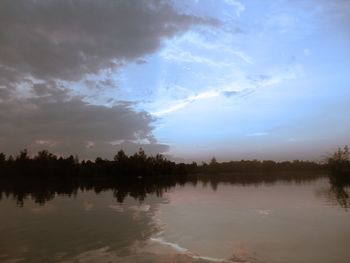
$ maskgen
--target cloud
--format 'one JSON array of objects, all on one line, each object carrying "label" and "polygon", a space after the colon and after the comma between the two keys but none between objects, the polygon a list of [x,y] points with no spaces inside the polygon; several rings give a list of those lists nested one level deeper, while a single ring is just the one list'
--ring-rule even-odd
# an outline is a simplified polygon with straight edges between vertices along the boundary
[{"label": "cloud", "polygon": [[189,104],[200,100],[207,99],[219,96],[220,94],[220,92],[215,90],[207,90],[209,91],[202,92],[196,95],[192,96],[190,96],[182,100],[179,100],[172,105],[160,110],[153,113],[153,115],[158,116],[162,116],[169,113],[177,111],[185,107]]},{"label": "cloud", "polygon": [[121,62],[135,60],[147,54],[155,51],[160,47],[162,39],[171,37],[186,30],[195,25],[212,25],[216,23],[212,20],[208,20],[194,16],[177,13],[168,0],[131,0],[125,1],[103,0],[96,1],[92,0],[79,0],[75,1],[63,0],[40,1],[28,0],[19,0],[15,2],[11,0],[3,0],[0,4],[0,30],[1,34],[0,41],[0,64],[21,73],[29,74],[40,79],[51,79],[78,80],[86,73],[96,73],[102,69],[119,67]]},{"label": "cloud", "polygon": [[245,136],[254,137],[259,137],[269,135],[269,133],[267,132],[253,132],[255,133],[250,133]]},{"label": "cloud", "polygon": [[225,3],[235,8],[237,17],[240,17],[241,12],[244,12],[245,11],[245,7],[240,1],[236,0],[225,0]]},{"label": "cloud", "polygon": [[[47,149],[55,153],[70,154],[78,154],[84,157],[95,157],[99,154],[103,157],[110,157],[123,147],[126,151],[135,150],[143,146],[132,141],[142,141],[147,143],[144,148],[149,152],[163,152],[167,150],[167,146],[158,144],[152,134],[154,120],[147,112],[134,110],[131,103],[123,102],[110,107],[90,104],[77,97],[71,97],[65,88],[58,88],[54,81],[51,85],[46,84],[33,84],[31,91],[35,96],[28,98],[13,98],[0,103],[0,149],[8,153],[13,153],[25,147],[33,151]],[[119,140],[131,142],[120,145],[114,145],[110,142]]]},{"label": "cloud", "polygon": [[[173,7],[170,0],[130,0],[126,1],[112,0],[50,0],[46,1],[36,0],[2,0],[0,6],[0,149],[10,154],[26,147],[33,151],[46,148],[55,153],[70,154],[78,154],[84,157],[110,156],[123,147],[128,152],[136,150],[141,146],[149,153],[164,152],[168,150],[168,146],[158,143],[152,134],[154,118],[145,111],[137,111],[132,103],[112,98],[114,104],[110,107],[90,104],[84,100],[88,97],[83,91],[78,97],[76,86],[81,85],[96,89],[96,95],[100,89],[116,88],[112,72],[129,62],[144,63],[144,56],[158,50],[164,39],[173,37],[195,26],[215,26],[217,21],[180,13]],[[112,144],[116,141],[123,141],[123,144]]]},{"label": "cloud", "polygon": [[138,61],[137,59],[135,63],[139,65],[146,64],[147,64],[147,61],[143,59],[138,59]]},{"label": "cloud", "polygon": [[238,94],[238,91],[223,91],[222,94],[226,97],[230,97],[234,96]]},{"label": "cloud", "polygon": [[271,75],[260,74],[258,75],[253,75],[247,76],[247,79],[251,81],[257,88],[264,88],[272,86],[279,85],[284,82],[287,81],[298,78],[298,77],[303,76],[304,72],[303,66],[302,65],[297,63],[290,64],[285,70],[273,72]]},{"label": "cloud", "polygon": [[107,78],[103,79],[94,80],[90,79],[86,79],[85,78],[84,83],[89,89],[96,90],[103,90],[111,88],[116,88],[117,86],[115,82],[112,78]]},{"label": "cloud", "polygon": [[243,52],[241,51],[232,51],[230,52],[244,61],[249,64],[254,64],[254,60],[249,56]]},{"label": "cloud", "polygon": [[[206,37],[204,37],[202,31],[200,35],[196,32],[190,31],[174,41],[165,49],[160,54],[162,58],[171,62],[200,64],[213,67],[227,67],[232,68],[235,64],[235,58],[238,58],[248,64],[254,64],[254,60],[247,54],[243,51],[232,46],[232,34],[228,34],[220,31],[220,29],[216,29],[215,34],[220,33],[220,38],[212,35],[211,31],[206,31]],[[193,51],[189,51],[189,47],[191,47]]]},{"label": "cloud", "polygon": [[212,67],[223,67],[232,66],[232,63],[223,62],[221,61],[219,62],[204,56],[199,56],[189,52],[176,48],[174,48],[166,50],[160,54],[163,59],[173,62],[186,63],[193,63],[200,64]]},{"label": "cloud", "polygon": [[170,106],[168,105],[163,106],[160,110],[155,110],[152,114],[156,116],[163,116],[170,113],[180,110],[197,101],[222,96],[229,98],[233,97],[238,98],[243,98],[248,96],[256,91],[256,90],[278,85],[288,80],[294,79],[303,74],[303,68],[299,65],[293,65],[284,71],[278,72],[270,76],[261,74],[256,76],[247,76],[247,80],[251,83],[247,83],[244,81],[237,81],[236,83],[228,84],[222,86],[217,88],[212,88],[191,96],[178,100],[174,101]]}]

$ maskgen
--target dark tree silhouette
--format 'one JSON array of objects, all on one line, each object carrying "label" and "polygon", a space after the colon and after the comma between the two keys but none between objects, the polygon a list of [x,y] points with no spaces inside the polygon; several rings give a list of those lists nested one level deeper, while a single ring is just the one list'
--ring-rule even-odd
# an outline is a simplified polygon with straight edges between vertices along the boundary
[{"label": "dark tree silhouette", "polygon": [[342,147],[344,148],[339,148],[327,158],[327,164],[333,176],[339,177],[343,177],[344,180],[350,180],[350,154],[349,147],[347,146]]}]

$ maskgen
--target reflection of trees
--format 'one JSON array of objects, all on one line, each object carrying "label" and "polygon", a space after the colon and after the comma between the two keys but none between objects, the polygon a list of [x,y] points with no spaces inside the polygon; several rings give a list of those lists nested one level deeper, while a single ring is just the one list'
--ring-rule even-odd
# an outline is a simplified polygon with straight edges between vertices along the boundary
[{"label": "reflection of trees", "polygon": [[344,187],[338,187],[332,186],[328,188],[318,189],[316,193],[318,196],[322,196],[326,198],[329,201],[338,205],[343,208],[347,211],[350,207],[349,190]]},{"label": "reflection of trees", "polygon": [[113,190],[114,195],[118,202],[122,203],[127,196],[129,196],[141,201],[149,194],[154,193],[158,196],[162,196],[163,192],[176,185],[176,183],[182,183],[171,179],[166,180],[148,179],[129,179],[115,180],[112,178],[67,178],[63,180],[60,178],[52,178],[36,180],[32,178],[19,178],[22,180],[12,180],[7,178],[7,180],[0,180],[0,199],[4,196],[8,197],[11,196],[15,199],[19,205],[23,205],[24,201],[28,198],[33,199],[36,203],[43,204],[47,201],[52,200],[57,195],[75,196],[79,190],[84,191],[93,191],[97,194],[108,190]]},{"label": "reflection of trees", "polygon": [[330,180],[331,186],[330,190],[334,195],[340,206],[346,209],[350,208],[350,202],[348,190],[350,183],[348,179],[342,176],[338,176],[334,174],[330,175]]},{"label": "reflection of trees", "polygon": [[343,148],[339,148],[331,154],[326,157],[326,165],[329,171],[329,181],[331,185],[329,189],[324,189],[323,191],[319,191],[319,194],[326,196],[330,201],[336,201],[340,206],[346,210],[350,207],[349,191],[350,183],[350,152],[348,146],[344,146]]},{"label": "reflection of trees", "polygon": [[335,194],[336,199],[341,207],[345,208],[346,211],[349,207],[350,209],[350,201],[348,192],[346,191],[344,187],[332,186],[331,188],[331,192]]},{"label": "reflection of trees", "polygon": [[[2,227],[2,238],[0,242],[0,262],[15,262],[17,258],[21,258],[20,262],[107,262],[102,255],[98,261],[93,260],[93,254],[88,253],[85,260],[78,260],[77,256],[82,253],[97,249],[105,249],[106,255],[126,255],[133,253],[134,245],[146,242],[151,236],[160,231],[160,227],[154,219],[154,213],[162,199],[153,198],[148,201],[149,207],[146,211],[138,210],[138,203],[131,199],[124,200],[124,205],[115,205],[111,204],[109,192],[105,194],[106,198],[96,198],[92,200],[96,210],[92,212],[84,210],[83,202],[92,195],[88,193],[80,193],[77,200],[62,203],[62,199],[57,202],[53,201],[43,206],[33,206],[32,202],[26,203],[26,209],[21,209],[20,216],[12,210],[8,213],[3,209],[0,220]],[[16,225],[17,228],[5,227],[9,225]],[[120,208],[122,212],[117,211],[115,207]],[[118,262],[117,260],[113,260],[108,262]],[[25,231],[20,230],[25,226]],[[92,256],[91,260],[88,255]]]},{"label": "reflection of trees", "polygon": [[[280,162],[251,160],[232,161],[219,163],[214,157],[209,164],[203,163],[198,166],[195,162],[190,164],[176,163],[168,160],[163,156],[159,154],[155,156],[147,156],[142,149],[130,156],[126,155],[123,151],[119,151],[112,160],[98,158],[94,161],[79,161],[78,157],[70,156],[66,158],[57,156],[45,150],[39,152],[32,158],[25,149],[14,157],[0,153],[0,195],[12,195],[21,205],[28,196],[42,204],[54,198],[56,194],[75,195],[78,190],[93,190],[97,193],[108,190],[113,190],[115,198],[122,203],[126,196],[130,196],[142,201],[150,192],[160,195],[171,187],[189,182],[195,185],[199,182],[210,184],[214,191],[220,182],[236,184],[272,183],[278,180],[291,181],[298,183],[314,179],[323,168],[323,166],[312,162],[296,160],[292,162]],[[317,171],[317,173],[310,173],[310,171]],[[300,171],[308,171],[307,173]]]},{"label": "reflection of trees", "polygon": [[137,200],[142,201],[150,194],[155,194],[161,196],[171,188],[188,183],[195,185],[201,183],[205,185],[209,184],[215,191],[220,183],[245,185],[256,184],[272,184],[278,181],[291,182],[301,184],[315,179],[320,176],[316,174],[294,173],[236,173],[234,174],[220,174],[216,175],[204,174],[189,175],[185,178],[176,175],[145,177],[116,178],[108,176],[74,177],[54,176],[40,177],[32,176],[0,176],[0,200],[3,195],[7,197],[12,196],[21,206],[29,198],[33,199],[36,203],[43,204],[47,201],[51,200],[57,195],[76,196],[78,191],[93,191],[97,194],[108,190],[112,190],[115,198],[118,202],[122,203],[126,197],[130,196]]},{"label": "reflection of trees", "polygon": [[350,184],[345,182],[344,181],[339,179],[339,177],[334,176],[330,176],[330,186],[327,188],[319,189],[316,193],[317,195],[325,197],[330,202],[338,204],[339,206],[343,208],[347,211],[350,207]]}]

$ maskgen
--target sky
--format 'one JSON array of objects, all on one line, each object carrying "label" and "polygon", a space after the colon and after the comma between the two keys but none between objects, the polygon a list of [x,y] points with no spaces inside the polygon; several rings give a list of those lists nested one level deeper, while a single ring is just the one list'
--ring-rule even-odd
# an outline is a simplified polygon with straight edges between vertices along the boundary
[{"label": "sky", "polygon": [[121,148],[130,155],[141,147],[149,154],[161,153],[176,161],[206,161],[215,156],[218,161],[249,159],[293,160],[297,159],[320,160],[329,152],[350,142],[350,0],[93,0],[0,0],[0,152],[15,154],[25,148],[34,154],[39,150],[46,149],[58,155],[78,155],[81,159],[112,158]]}]

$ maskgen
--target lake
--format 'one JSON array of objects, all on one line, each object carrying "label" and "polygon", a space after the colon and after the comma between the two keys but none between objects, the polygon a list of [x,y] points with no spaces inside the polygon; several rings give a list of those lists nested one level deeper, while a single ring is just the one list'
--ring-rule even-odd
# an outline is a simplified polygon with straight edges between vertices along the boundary
[{"label": "lake", "polygon": [[17,191],[2,190],[0,205],[0,262],[191,262],[281,262],[286,263],[309,262],[330,263],[350,262],[350,213],[348,209],[348,189],[342,192],[336,191],[330,186],[326,176],[312,180],[241,183],[229,183],[191,182],[179,184],[171,187],[153,189],[140,198],[130,190],[110,189],[94,189],[78,188],[70,194],[58,191],[37,195],[33,194],[21,195]]}]

